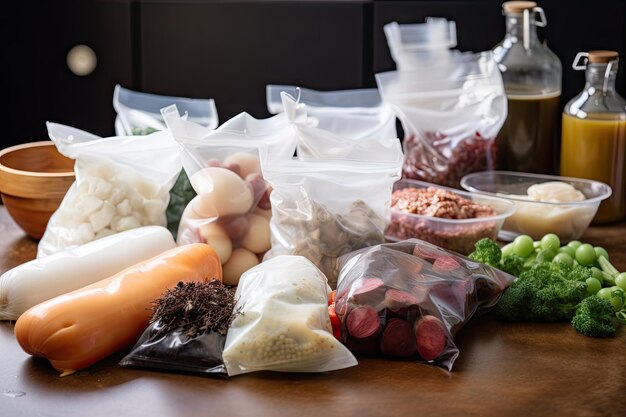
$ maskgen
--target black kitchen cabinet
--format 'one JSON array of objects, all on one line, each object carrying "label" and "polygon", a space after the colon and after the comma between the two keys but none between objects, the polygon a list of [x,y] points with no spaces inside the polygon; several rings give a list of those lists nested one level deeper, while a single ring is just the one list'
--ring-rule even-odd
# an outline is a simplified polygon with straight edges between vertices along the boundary
[{"label": "black kitchen cabinet", "polygon": [[265,85],[269,83],[295,84],[323,90],[358,88],[364,84],[364,78],[371,78],[371,63],[365,27],[371,23],[364,10],[369,2],[349,0],[345,1],[197,1],[182,5],[178,2],[141,0],[139,23],[141,43],[140,84],[142,90],[162,94],[215,99],[220,121],[226,120],[245,110],[256,117],[266,117]]},{"label": "black kitchen cabinet", "polygon": [[[344,0],[56,0],[27,0],[6,5],[2,29],[5,41],[2,91],[8,91],[9,125],[2,138],[3,145],[47,139],[45,121],[64,123],[104,136],[114,134],[113,87],[118,83],[129,88],[157,94],[215,99],[221,123],[244,110],[257,117],[266,117],[265,85],[269,83],[295,84],[322,90],[375,87],[374,73],[394,69],[382,27],[393,20],[401,23],[422,22],[430,15],[457,21],[458,49],[476,51],[489,49],[504,37],[504,18],[501,13],[501,1],[488,0],[424,1]],[[576,52],[593,49],[615,49],[623,56],[626,51],[626,0],[599,0],[592,4],[578,0],[541,0],[539,4],[547,11],[548,27],[540,30],[540,36],[561,59],[564,71],[562,105],[582,89],[585,74],[572,70],[571,64]],[[67,52],[77,44],[89,45],[97,55],[97,67],[88,76],[77,76],[70,71],[66,63]],[[617,80],[618,91],[624,96],[623,68]]]},{"label": "black kitchen cabinet", "polygon": [[[101,135],[113,134],[114,111],[112,107],[112,87],[115,83],[130,84],[132,80],[132,54],[130,0],[64,0],[59,1],[33,1],[13,2],[5,8],[2,29],[5,40],[3,82],[7,100],[5,104],[9,109],[8,128],[4,130],[2,137],[3,146],[26,142],[48,139],[45,121],[51,121],[71,125]],[[97,63],[95,69],[89,75],[79,76],[70,71],[66,59],[69,51],[76,45],[86,45],[95,52]]]}]

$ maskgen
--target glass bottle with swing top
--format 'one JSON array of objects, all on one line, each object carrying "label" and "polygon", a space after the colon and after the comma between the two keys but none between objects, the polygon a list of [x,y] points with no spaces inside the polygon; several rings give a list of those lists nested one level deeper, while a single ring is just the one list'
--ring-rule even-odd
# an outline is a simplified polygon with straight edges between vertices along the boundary
[{"label": "glass bottle with swing top", "polygon": [[545,27],[547,22],[544,10],[531,1],[510,1],[503,4],[506,26],[505,39],[493,48],[494,57],[502,74],[505,90],[507,95],[508,113],[507,119],[496,140],[498,150],[499,168],[507,170],[551,174],[556,170],[558,140],[559,102],[561,91],[562,68],[560,60],[546,45],[541,43],[537,35],[537,27]]},{"label": "glass bottle with swing top", "polygon": [[568,102],[564,109],[562,119],[561,167],[560,172],[562,176],[579,177],[597,180],[612,186],[612,195],[602,202],[593,221],[594,224],[608,223],[624,219],[626,211],[626,101],[616,92],[615,83],[618,70],[619,59],[618,52],[598,50],[578,53],[572,67],[577,70],[586,70],[586,82],[583,91]]}]

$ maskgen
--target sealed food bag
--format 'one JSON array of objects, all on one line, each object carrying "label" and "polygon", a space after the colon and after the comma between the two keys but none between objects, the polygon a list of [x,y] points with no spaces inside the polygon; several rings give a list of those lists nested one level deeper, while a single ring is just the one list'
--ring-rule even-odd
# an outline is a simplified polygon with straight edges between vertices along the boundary
[{"label": "sealed food bag", "polygon": [[197,195],[187,204],[180,221],[177,238],[178,245],[196,242],[208,243],[216,249],[223,265],[225,285],[236,285],[242,272],[259,263],[259,260],[270,247],[269,219],[270,215],[269,187],[262,177],[259,158],[259,149],[264,148],[277,160],[287,160],[294,154],[296,140],[293,127],[283,114],[259,121],[246,113],[236,116],[215,130],[209,129],[181,117],[175,105],[163,109],[164,118],[173,136],[182,149],[181,158],[183,166]]},{"label": "sealed food bag", "polygon": [[166,226],[166,210],[169,200],[169,192],[181,168],[178,146],[167,132],[158,132],[145,136],[99,138],[80,130],[53,123],[47,123],[48,133],[60,153],[75,160],[75,181],[69,189],[59,207],[51,217],[43,236],[39,243],[37,257],[40,258],[64,250],[73,248],[111,234],[144,226],[154,225]]},{"label": "sealed food bag", "polygon": [[215,129],[218,125],[218,116],[214,99],[196,99],[158,95],[127,89],[118,84],[114,87],[113,106],[116,112],[115,129],[117,136],[143,135],[167,129],[161,113],[161,109],[174,104],[186,115],[189,120],[211,129]]},{"label": "sealed food bag", "polygon": [[422,68],[409,71],[395,71],[377,74],[376,78],[383,100],[387,101],[401,121],[405,134],[403,145],[405,158],[403,168],[403,177],[459,188],[461,178],[468,173],[495,168],[495,137],[506,119],[507,105],[501,75],[490,52],[473,55],[473,59],[447,66]]},{"label": "sealed food bag", "polygon": [[292,124],[297,143],[296,152],[299,159],[341,159],[383,161],[394,161],[398,156],[398,140],[395,130],[395,121],[393,131],[388,130],[377,132],[377,135],[364,137],[354,136],[338,133],[313,126],[310,122],[312,118],[310,114],[311,107],[305,105],[286,92],[280,92],[286,119]]},{"label": "sealed food bag", "polygon": [[275,114],[285,111],[284,93],[297,98],[298,106],[305,109],[307,114],[306,125],[310,127],[318,128],[351,140],[368,139],[388,139],[397,137],[396,126],[396,117],[387,104],[383,102],[377,89],[360,89],[336,91],[319,91],[287,85],[266,85],[267,106],[270,113]]},{"label": "sealed food bag", "polygon": [[333,335],[327,303],[330,290],[325,275],[309,261],[302,256],[280,256],[254,267],[243,275],[235,295],[237,302],[234,310],[239,313],[232,323],[227,335],[223,356],[229,376],[263,370],[286,372],[325,372],[357,365],[356,359]]},{"label": "sealed food bag", "polygon": [[[274,189],[270,197],[272,212],[270,221],[271,239],[271,249],[264,255],[264,260],[280,255],[301,255],[313,262],[327,277],[332,288],[336,286],[338,271],[337,258],[354,250],[384,242],[384,233],[389,217],[392,186],[400,176],[402,157],[400,143],[396,140],[389,148],[381,144],[378,150],[387,150],[378,152],[374,146],[370,150],[373,154],[367,160],[361,149],[356,149],[362,159],[351,159],[349,153],[346,159],[296,159],[276,161],[263,152],[261,159],[264,177]],[[375,159],[380,155],[385,155],[383,159]]]},{"label": "sealed food bag", "polygon": [[450,50],[457,45],[456,28],[456,22],[441,18],[428,17],[425,23],[403,24],[392,22],[387,24],[383,27],[391,55],[398,70],[404,71],[425,66],[431,66],[437,64],[448,64],[454,61],[463,54],[456,50]]},{"label": "sealed food bag", "polygon": [[131,350],[120,362],[121,366],[218,376],[227,376],[222,354],[229,326],[237,313],[234,309],[235,301],[235,288],[225,286],[218,279],[204,283],[190,282],[180,283],[175,287],[166,291],[159,299],[155,300],[150,325],[144,332]]},{"label": "sealed food bag", "polygon": [[455,253],[417,239],[413,239],[361,249],[339,258],[340,272],[334,306],[334,310],[341,323],[342,340],[353,353],[368,355],[383,355],[396,358],[412,358],[435,364],[450,370],[460,351],[454,343],[455,334],[475,315],[482,314],[495,306],[502,293],[515,278],[499,270],[470,260]]},{"label": "sealed food bag", "polygon": [[[214,99],[193,99],[158,95],[135,91],[116,85],[114,90],[113,105],[117,113],[115,124],[116,134],[120,136],[135,135],[143,135],[167,129],[161,113],[162,108],[175,104],[185,115],[186,119],[203,126],[207,129],[215,129],[219,123]],[[167,222],[167,228],[176,236],[181,216],[185,207],[196,194],[191,185],[185,171],[181,169],[180,174],[170,192],[170,201],[166,210]]]}]

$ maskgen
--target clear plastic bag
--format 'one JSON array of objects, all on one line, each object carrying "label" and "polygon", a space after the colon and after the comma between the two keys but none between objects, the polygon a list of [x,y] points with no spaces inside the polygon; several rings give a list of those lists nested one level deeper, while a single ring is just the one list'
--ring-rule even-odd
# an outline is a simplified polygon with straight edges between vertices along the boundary
[{"label": "clear plastic bag", "polygon": [[258,259],[270,246],[268,219],[270,215],[269,187],[262,177],[259,158],[259,149],[267,148],[272,157],[281,160],[291,158],[295,151],[296,139],[292,125],[282,114],[263,120],[258,120],[245,113],[240,114],[214,130],[199,125],[180,116],[175,105],[162,109],[164,119],[172,134],[182,149],[181,159],[185,170],[197,195],[185,208],[179,226],[177,240],[179,245],[196,242],[209,243],[215,248],[224,267],[224,283],[235,286],[242,272],[259,263]]},{"label": "clear plastic bag", "polygon": [[389,206],[393,184],[400,176],[402,157],[399,140],[391,142],[368,146],[366,151],[358,147],[352,149],[359,159],[349,152],[341,159],[295,159],[276,161],[269,157],[266,151],[262,152],[261,159],[264,177],[273,188],[271,195],[272,216],[270,220],[271,248],[264,256],[264,260],[280,255],[301,255],[313,262],[327,277],[331,286],[335,288],[338,272],[337,257],[357,249],[378,244],[384,242],[384,232],[389,216]]},{"label": "clear plastic bag", "polygon": [[507,114],[507,104],[501,75],[490,53],[480,53],[467,60],[447,66],[425,68],[409,71],[395,71],[377,74],[376,78],[382,97],[391,107],[401,121],[405,134],[403,145],[405,157],[403,172],[403,177],[459,188],[462,176],[471,172],[494,169],[496,160],[495,137],[502,126]]},{"label": "clear plastic bag", "polygon": [[100,138],[78,129],[53,123],[47,123],[48,133],[60,153],[75,160],[75,181],[69,189],[59,207],[51,217],[38,247],[38,258],[81,245],[108,235],[142,226],[154,225],[165,226],[166,222],[165,212],[169,201],[169,192],[181,168],[178,146],[167,132],[157,132],[147,136],[139,136]]},{"label": "clear plastic bag", "polygon": [[[395,130],[395,116],[393,116],[394,124],[393,131],[380,132],[376,135],[363,137],[347,134],[342,134],[312,126],[311,120],[316,118],[310,115],[311,107],[304,105],[286,92],[280,92],[286,119],[292,124],[297,143],[296,152],[299,159],[326,159],[384,161],[394,161],[398,156],[398,140]],[[384,133],[391,136],[383,136]]]},{"label": "clear plastic bag", "polygon": [[117,136],[141,135],[167,129],[159,110],[170,105],[176,105],[182,112],[186,114],[189,120],[214,130],[218,124],[218,117],[214,99],[194,99],[179,97],[164,96],[131,90],[118,85],[114,88],[113,106],[117,114],[115,122],[115,130]]},{"label": "clear plastic bag", "polygon": [[335,91],[319,91],[287,85],[266,85],[267,106],[270,113],[275,114],[285,111],[283,92],[297,98],[298,105],[306,111],[307,115],[306,126],[318,128],[351,140],[368,139],[390,139],[397,138],[396,125],[396,117],[388,106],[381,99],[377,89],[362,89]]},{"label": "clear plastic bag", "polygon": [[234,309],[242,312],[234,320],[228,332],[223,357],[230,376],[249,372],[265,370],[285,372],[325,372],[357,365],[356,359],[333,335],[327,304],[329,290],[326,278],[311,262],[301,256],[280,256],[261,264],[245,273],[242,277],[235,296],[237,303]]},{"label": "clear plastic bag", "polygon": [[341,322],[343,342],[355,353],[370,355],[382,354],[390,357],[413,358],[435,364],[451,370],[459,351],[454,342],[454,338],[460,328],[474,316],[485,313],[496,304],[505,288],[513,281],[514,277],[496,269],[470,260],[455,253],[416,239],[384,244],[362,249],[339,258],[340,272],[334,309]]},{"label": "clear plastic bag", "polygon": [[404,71],[422,67],[454,62],[463,54],[458,51],[449,50],[457,45],[455,22],[442,18],[428,17],[425,23],[409,24],[399,24],[395,22],[388,23],[383,27],[392,58],[396,64],[398,70]]}]

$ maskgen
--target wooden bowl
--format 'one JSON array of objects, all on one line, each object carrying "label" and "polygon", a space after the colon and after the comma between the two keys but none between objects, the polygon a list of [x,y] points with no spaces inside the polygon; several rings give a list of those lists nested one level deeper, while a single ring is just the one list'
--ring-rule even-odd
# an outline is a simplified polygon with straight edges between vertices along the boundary
[{"label": "wooden bowl", "polygon": [[0,151],[0,192],[2,200],[12,218],[30,237],[38,239],[42,237],[49,219],[60,204],[68,189],[74,181],[74,160],[60,154],[52,141],[40,141],[8,147]]}]

